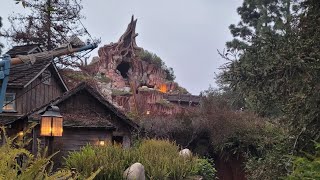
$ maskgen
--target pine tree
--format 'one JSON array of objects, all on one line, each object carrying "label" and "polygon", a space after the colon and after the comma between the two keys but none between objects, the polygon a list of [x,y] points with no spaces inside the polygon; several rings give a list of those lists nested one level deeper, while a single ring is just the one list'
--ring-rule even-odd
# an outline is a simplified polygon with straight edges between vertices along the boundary
[{"label": "pine tree", "polygon": [[[304,0],[290,5],[290,13],[283,28],[272,29],[273,22],[264,30],[260,29],[257,34],[256,28],[251,29],[254,35],[249,41],[242,40],[245,47],[234,44],[230,51],[241,50],[241,54],[234,60],[225,66],[224,71],[220,76],[220,80],[225,83],[230,85],[234,91],[241,93],[245,100],[247,107],[264,116],[278,116],[285,117],[286,123],[291,125],[291,133],[297,136],[297,142],[296,149],[310,150],[313,147],[309,140],[317,140],[320,136],[320,112],[319,107],[320,97],[319,93],[320,71],[320,55],[319,51],[320,45],[320,1],[316,0]],[[249,21],[242,18],[242,22],[253,22],[255,20]],[[292,0],[285,2],[293,3],[297,1]],[[251,8],[250,13],[244,14],[253,14]],[[228,59],[228,54],[223,56]]]},{"label": "pine tree", "polygon": [[236,25],[232,23],[229,27],[230,31],[234,38],[232,41],[226,43],[227,47],[231,50],[243,50],[252,43],[255,39],[262,38],[266,35],[270,34],[277,35],[282,35],[290,29],[291,13],[290,9],[293,4],[292,0],[244,0],[242,6],[237,9],[237,11],[241,18],[241,21]]},{"label": "pine tree", "polygon": [[66,41],[69,36],[74,35],[83,35],[85,31],[83,28],[79,28],[78,20],[84,17],[80,13],[82,8],[81,4],[81,0],[78,2],[75,0],[36,0],[38,1],[30,0],[21,1],[24,7],[29,9],[31,12],[30,14],[22,15],[23,14],[11,15],[9,18],[9,22],[11,23],[11,27],[2,34],[10,39],[17,44],[42,44],[47,51],[54,48]]},{"label": "pine tree", "polygon": [[245,99],[246,107],[257,112],[261,115],[266,116],[278,115],[281,111],[278,106],[278,102],[270,92],[269,84],[274,82],[261,81],[271,74],[268,73],[272,71],[271,63],[277,63],[277,59],[275,51],[281,46],[285,37],[289,36],[291,32],[293,19],[291,10],[295,4],[292,0],[259,0],[255,1],[251,0],[244,0],[242,6],[237,9],[238,13],[241,17],[241,21],[236,25],[233,24],[229,26],[230,31],[234,38],[232,41],[226,43],[227,49],[227,53],[221,53],[222,56],[230,62],[223,67],[223,71],[217,79],[224,84],[230,85],[231,89]]}]

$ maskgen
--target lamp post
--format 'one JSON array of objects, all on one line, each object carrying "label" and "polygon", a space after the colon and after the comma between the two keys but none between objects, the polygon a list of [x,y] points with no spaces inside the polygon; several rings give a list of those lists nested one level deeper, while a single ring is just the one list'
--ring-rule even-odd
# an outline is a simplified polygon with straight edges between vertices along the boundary
[{"label": "lamp post", "polygon": [[46,110],[42,116],[41,114],[40,129],[40,136],[44,136],[45,138],[45,144],[48,148],[48,154],[51,155],[53,150],[53,142],[54,136],[62,136],[63,130],[63,119],[62,115],[61,115],[58,107],[56,106],[48,106],[46,109]]}]

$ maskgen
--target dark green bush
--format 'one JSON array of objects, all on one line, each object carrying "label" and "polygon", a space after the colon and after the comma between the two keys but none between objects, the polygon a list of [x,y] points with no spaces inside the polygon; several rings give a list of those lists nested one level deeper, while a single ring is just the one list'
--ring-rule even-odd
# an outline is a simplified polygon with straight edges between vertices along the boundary
[{"label": "dark green bush", "polygon": [[215,179],[216,172],[217,172],[213,165],[213,160],[209,159],[198,159],[197,158],[196,163],[194,170],[194,174],[200,175],[202,176],[204,180],[211,180]]},{"label": "dark green bush", "polygon": [[294,167],[293,172],[285,179],[290,180],[296,180],[305,179],[316,180],[320,179],[320,143],[316,143],[316,151],[315,155],[305,154],[305,157],[294,157],[293,166]]}]

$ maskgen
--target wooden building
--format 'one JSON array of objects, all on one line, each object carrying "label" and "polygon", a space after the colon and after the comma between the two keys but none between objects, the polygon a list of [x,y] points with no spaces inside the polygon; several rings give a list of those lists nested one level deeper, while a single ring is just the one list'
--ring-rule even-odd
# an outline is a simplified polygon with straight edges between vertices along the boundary
[{"label": "wooden building", "polygon": [[[60,96],[64,93],[68,91],[68,89],[51,58],[38,61],[33,64],[29,63],[12,66],[10,70],[9,80],[3,109],[3,113],[0,114],[0,126],[7,126],[7,131],[10,136],[24,129],[28,122],[20,121],[15,121],[32,110],[41,106]],[[6,53],[12,57],[16,57],[16,55],[24,55],[41,52],[41,48],[37,45],[27,45],[25,46],[18,46],[14,47]]]},{"label": "wooden building", "polygon": [[[139,126],[129,119],[112,104],[105,99],[100,93],[86,83],[82,83],[73,89],[69,90],[51,59],[44,60],[32,64],[26,64],[13,66],[10,70],[10,78],[7,92],[5,105],[3,109],[4,111],[0,116],[0,126],[3,125],[7,127],[7,131],[10,136],[24,130],[31,122],[39,122],[41,115],[48,105],[55,105],[59,107],[64,120],[62,137],[55,137],[53,144],[54,151],[57,150],[61,151],[62,156],[69,151],[78,150],[87,144],[97,145],[101,145],[109,143],[115,143],[122,144],[123,147],[130,147],[132,134]],[[32,134],[33,140],[31,149],[33,153],[37,153],[37,138],[43,139],[40,135],[40,128],[38,124],[34,129]],[[30,53],[27,49],[23,51]],[[8,52],[13,52],[18,53],[12,50]]]},{"label": "wooden building", "polygon": [[[63,117],[63,135],[60,137],[54,137],[54,150],[58,150],[64,154],[70,151],[78,150],[82,147],[88,144],[95,145],[104,145],[114,143],[120,144],[124,147],[129,147],[131,144],[131,137],[133,132],[138,129],[138,125],[128,118],[114,106],[106,100],[102,95],[89,85],[85,83],[81,83],[80,85],[61,96],[55,99],[49,103],[32,111],[20,118],[22,120],[27,118],[29,122],[39,122],[42,114],[47,106],[52,105],[58,106],[60,108],[60,112]],[[34,130],[33,137],[34,139],[38,138],[43,139],[40,136],[40,129],[38,125]],[[37,145],[35,140],[33,146],[33,152],[37,151]]]}]

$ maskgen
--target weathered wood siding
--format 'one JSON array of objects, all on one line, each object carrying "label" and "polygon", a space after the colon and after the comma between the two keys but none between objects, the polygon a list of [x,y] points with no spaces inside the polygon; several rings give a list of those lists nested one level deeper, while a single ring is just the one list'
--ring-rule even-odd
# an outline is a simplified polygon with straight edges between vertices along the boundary
[{"label": "weathered wood siding", "polygon": [[[126,148],[130,147],[130,135],[119,132],[114,132],[110,130],[99,128],[78,128],[64,127],[63,136],[61,137],[54,137],[53,150],[55,151],[53,152],[60,151],[60,156],[66,156],[70,152],[75,151],[79,151],[80,149],[88,144],[95,146],[98,146],[100,140],[104,140],[106,144],[112,144],[112,136],[123,136],[123,147]],[[40,136],[40,129],[38,125],[34,130],[33,137],[35,139],[41,139],[41,147],[44,147],[45,143],[45,138]],[[33,140],[32,148],[32,152],[35,154],[37,151],[37,142]]]},{"label": "weathered wood siding", "polygon": [[[67,155],[69,151],[77,151],[88,144],[93,145],[99,145],[99,140],[104,140],[106,144],[107,142],[111,143],[112,135],[112,130],[100,129],[94,128],[96,129],[78,128],[64,128],[63,136],[61,137],[54,137],[53,150],[56,151],[60,151],[62,156],[63,155]],[[39,126],[36,131],[37,135],[37,136],[41,141],[42,146],[44,146],[45,139],[44,138],[39,136]],[[35,153],[36,151],[34,148],[33,152]]]},{"label": "weathered wood siding", "polygon": [[104,129],[96,129],[76,128],[65,128],[62,137],[55,137],[54,142],[55,147],[53,147],[57,150],[59,150],[64,153],[68,151],[76,151],[80,150],[80,148],[87,145],[88,144],[95,145],[99,145],[99,140],[103,140],[106,142],[111,142],[112,135],[112,131]]},{"label": "weathered wood siding", "polygon": [[[78,120],[81,121],[89,126],[93,124],[93,125],[98,123],[102,126],[106,126],[108,123],[104,123],[104,119],[110,122],[117,128],[113,133],[114,136],[123,136],[123,147],[130,147],[131,141],[131,132],[127,125],[117,116],[110,110],[103,105],[96,99],[90,94],[86,91],[80,91],[80,92],[58,105],[60,109],[61,114],[66,117],[70,117],[71,116],[75,117],[79,117]],[[69,121],[66,118],[65,121]]]},{"label": "weathered wood siding", "polygon": [[60,109],[61,114],[67,116],[79,117],[78,119],[83,122],[88,126],[92,125],[99,124],[99,126],[105,126],[108,124],[103,122],[110,122],[117,127],[118,130],[125,133],[129,133],[130,131],[127,124],[124,122],[109,109],[102,104],[94,97],[91,94],[84,90],[81,90],[81,91],[59,104],[58,105]]},{"label": "weathered wood siding", "polygon": [[[63,133],[62,137],[54,137],[54,151],[60,151],[60,157],[69,154],[66,152],[80,150],[80,148],[88,144],[97,145],[102,138],[105,142],[109,141],[111,142],[113,136],[123,136],[123,144],[122,144],[124,148],[130,147],[131,143],[131,133],[130,128],[109,109],[98,101],[96,98],[86,91],[82,90],[59,104],[58,105],[61,113],[64,118],[64,124],[69,124],[69,127],[64,127]],[[108,126],[108,122],[110,122],[115,126],[115,130],[110,130],[101,127]],[[39,136],[39,127],[37,127],[35,131],[37,135],[36,136],[37,138],[41,138],[44,143],[44,138]],[[70,127],[70,123],[73,124],[79,127]],[[35,149],[36,145],[34,141],[33,148]],[[33,150],[34,154],[37,150]]]},{"label": "weathered wood siding", "polygon": [[[50,73],[52,74],[50,78],[51,83],[48,85],[43,83],[40,77],[36,79],[30,84],[25,88],[21,89],[11,88],[10,87],[7,89],[7,93],[15,93],[16,101],[16,110],[18,114],[24,114],[51,101],[51,100],[56,98],[64,93],[65,91],[63,87],[59,81],[58,77],[55,77],[54,73]],[[50,66],[49,69],[51,68]]]}]

